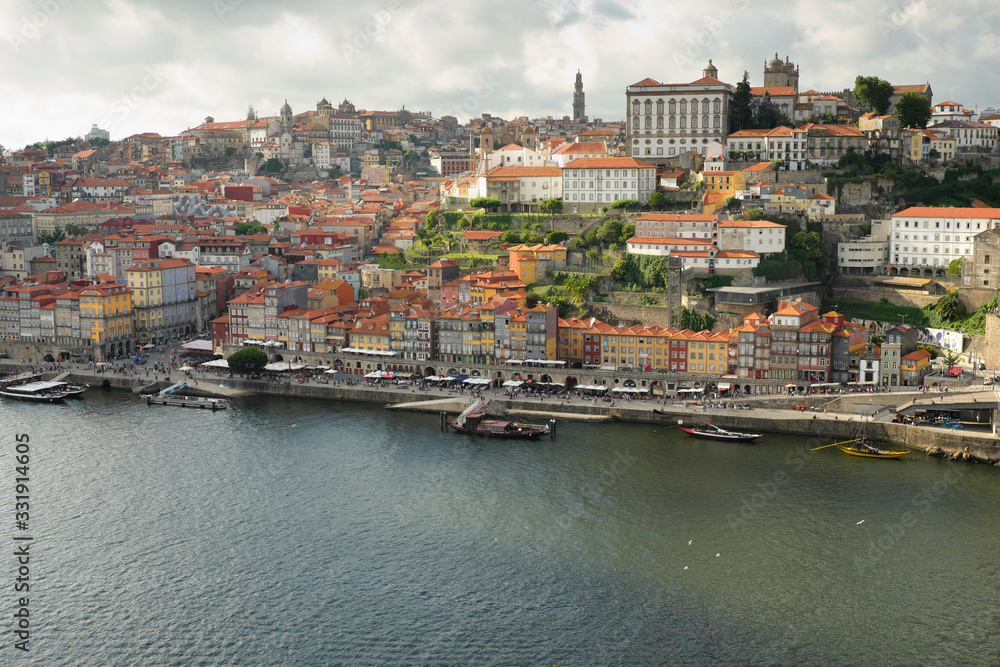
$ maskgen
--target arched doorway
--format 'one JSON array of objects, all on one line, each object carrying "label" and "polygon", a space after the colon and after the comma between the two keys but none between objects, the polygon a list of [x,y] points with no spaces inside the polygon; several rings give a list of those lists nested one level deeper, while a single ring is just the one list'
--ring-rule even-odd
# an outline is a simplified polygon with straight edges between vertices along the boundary
[{"label": "arched doorway", "polygon": [[569,390],[578,384],[578,379],[574,376],[567,376],[565,382],[566,389]]},{"label": "arched doorway", "polygon": [[423,377],[428,377],[437,375],[435,368],[431,367],[426,367],[423,372]]},{"label": "arched doorway", "polygon": [[55,358],[50,354],[46,354],[45,356],[44,354],[43,360],[50,363],[55,362]]}]

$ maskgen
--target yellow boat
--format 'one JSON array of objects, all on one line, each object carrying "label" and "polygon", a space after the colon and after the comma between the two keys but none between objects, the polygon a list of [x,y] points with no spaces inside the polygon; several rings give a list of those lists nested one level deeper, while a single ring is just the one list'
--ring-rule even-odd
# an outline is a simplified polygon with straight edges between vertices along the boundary
[{"label": "yellow boat", "polygon": [[869,443],[868,438],[863,438],[853,442],[842,445],[837,445],[839,449],[845,453],[855,456],[874,458],[894,459],[899,458],[908,453],[907,451],[890,451],[882,450]]}]

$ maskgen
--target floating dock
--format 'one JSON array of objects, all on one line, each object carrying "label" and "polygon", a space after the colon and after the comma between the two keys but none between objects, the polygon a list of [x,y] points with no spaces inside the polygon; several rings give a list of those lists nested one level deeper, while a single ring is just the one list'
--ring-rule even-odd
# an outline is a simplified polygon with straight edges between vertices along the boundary
[{"label": "floating dock", "polygon": [[226,399],[192,396],[177,394],[177,391],[185,386],[186,382],[179,382],[153,395],[149,395],[145,397],[148,405],[167,405],[188,408],[218,410],[228,408]]}]

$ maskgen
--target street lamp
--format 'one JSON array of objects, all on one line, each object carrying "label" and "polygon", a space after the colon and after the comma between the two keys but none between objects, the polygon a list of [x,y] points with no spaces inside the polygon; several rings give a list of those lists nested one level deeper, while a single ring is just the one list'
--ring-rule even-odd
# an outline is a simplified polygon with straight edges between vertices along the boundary
[{"label": "street lamp", "polygon": [[904,327],[905,325],[905,321],[906,315],[904,314],[899,314],[897,315],[901,318],[902,324]]}]

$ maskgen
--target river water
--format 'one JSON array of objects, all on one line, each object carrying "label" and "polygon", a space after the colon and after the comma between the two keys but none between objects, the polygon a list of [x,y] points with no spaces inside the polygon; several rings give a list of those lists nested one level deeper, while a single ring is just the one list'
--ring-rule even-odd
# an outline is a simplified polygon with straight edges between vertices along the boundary
[{"label": "river water", "polygon": [[536,442],[490,441],[439,431],[435,414],[389,413],[371,405],[268,398],[241,400],[219,413],[148,406],[125,394],[91,389],[84,400],[60,405],[0,404],[0,540],[9,546],[13,525],[13,445],[16,432],[31,437],[31,653],[24,657],[12,647],[12,549],[0,548],[1,664],[84,665],[562,665],[749,664],[1000,664],[1000,470],[946,462],[915,455],[896,461],[858,459],[831,449],[807,451],[828,441],[767,435],[754,445],[703,442],[655,425],[561,423],[556,439]]}]

